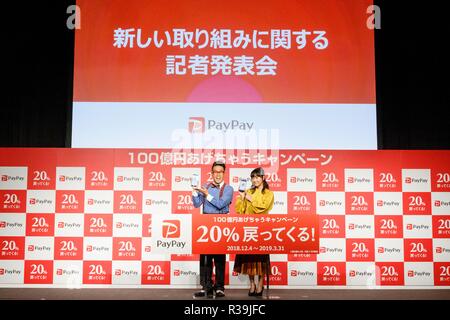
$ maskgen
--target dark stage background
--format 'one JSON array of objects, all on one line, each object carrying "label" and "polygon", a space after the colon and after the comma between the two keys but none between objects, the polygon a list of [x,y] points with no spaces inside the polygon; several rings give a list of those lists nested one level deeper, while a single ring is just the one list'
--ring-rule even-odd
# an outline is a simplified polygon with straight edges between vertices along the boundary
[{"label": "dark stage background", "polygon": [[[427,1],[420,5],[416,2],[400,0],[374,1],[381,9],[381,30],[375,31],[378,135],[378,149],[450,149],[450,123],[448,112],[450,106],[449,69],[450,50],[447,43],[450,35],[448,23],[445,19],[448,14],[440,1]],[[35,3],[17,2],[13,5],[2,5],[2,19],[6,24],[3,51],[7,53],[3,66],[6,98],[0,108],[0,147],[70,147],[74,32],[66,28],[67,7],[76,1],[60,0],[46,1]]]}]

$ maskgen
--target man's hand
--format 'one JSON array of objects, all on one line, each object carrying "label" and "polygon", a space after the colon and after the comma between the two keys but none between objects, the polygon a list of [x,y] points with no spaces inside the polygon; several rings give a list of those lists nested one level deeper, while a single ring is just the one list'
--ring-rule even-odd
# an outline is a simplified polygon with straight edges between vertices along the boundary
[{"label": "man's hand", "polygon": [[206,188],[202,187],[198,188],[195,188],[193,189],[204,194],[204,195],[206,198],[209,194],[208,190]]}]

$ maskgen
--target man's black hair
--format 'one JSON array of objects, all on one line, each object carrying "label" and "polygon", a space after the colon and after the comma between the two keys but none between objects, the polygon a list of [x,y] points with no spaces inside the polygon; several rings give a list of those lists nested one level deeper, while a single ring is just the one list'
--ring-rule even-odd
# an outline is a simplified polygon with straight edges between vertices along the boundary
[{"label": "man's black hair", "polygon": [[225,162],[221,160],[218,160],[214,162],[211,168],[211,171],[214,167],[215,166],[219,166],[223,167],[224,171],[226,170]]}]

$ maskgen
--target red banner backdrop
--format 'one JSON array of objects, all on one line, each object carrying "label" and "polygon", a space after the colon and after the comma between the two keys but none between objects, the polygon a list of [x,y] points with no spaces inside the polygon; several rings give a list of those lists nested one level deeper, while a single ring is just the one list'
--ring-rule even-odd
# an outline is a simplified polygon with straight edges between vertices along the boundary
[{"label": "red banner backdrop", "polygon": [[[244,280],[232,272],[234,253],[270,253],[273,268],[271,283],[282,286],[399,286],[407,288],[450,286],[450,151],[342,151],[320,150],[261,150],[257,152],[240,150],[98,149],[0,149],[0,286],[166,285],[195,286],[198,282],[198,254],[206,252],[227,253],[227,285],[242,285]],[[259,166],[265,167],[267,180],[275,198],[274,206],[269,215],[236,215],[232,203],[229,215],[201,215],[201,208],[193,208],[189,177],[196,172],[204,183],[211,181],[210,166],[216,159],[224,159],[227,164],[225,179],[236,191],[240,177],[248,177],[251,170]]]}]

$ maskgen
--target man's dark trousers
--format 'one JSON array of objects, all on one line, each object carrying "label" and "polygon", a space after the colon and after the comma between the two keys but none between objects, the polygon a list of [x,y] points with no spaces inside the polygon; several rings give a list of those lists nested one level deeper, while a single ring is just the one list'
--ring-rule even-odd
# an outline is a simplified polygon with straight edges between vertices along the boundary
[{"label": "man's dark trousers", "polygon": [[[212,289],[217,290],[224,290],[225,266],[226,254],[200,254],[200,283],[203,289],[207,291]],[[215,285],[213,285],[212,281],[213,261],[214,259],[215,273]]]}]

